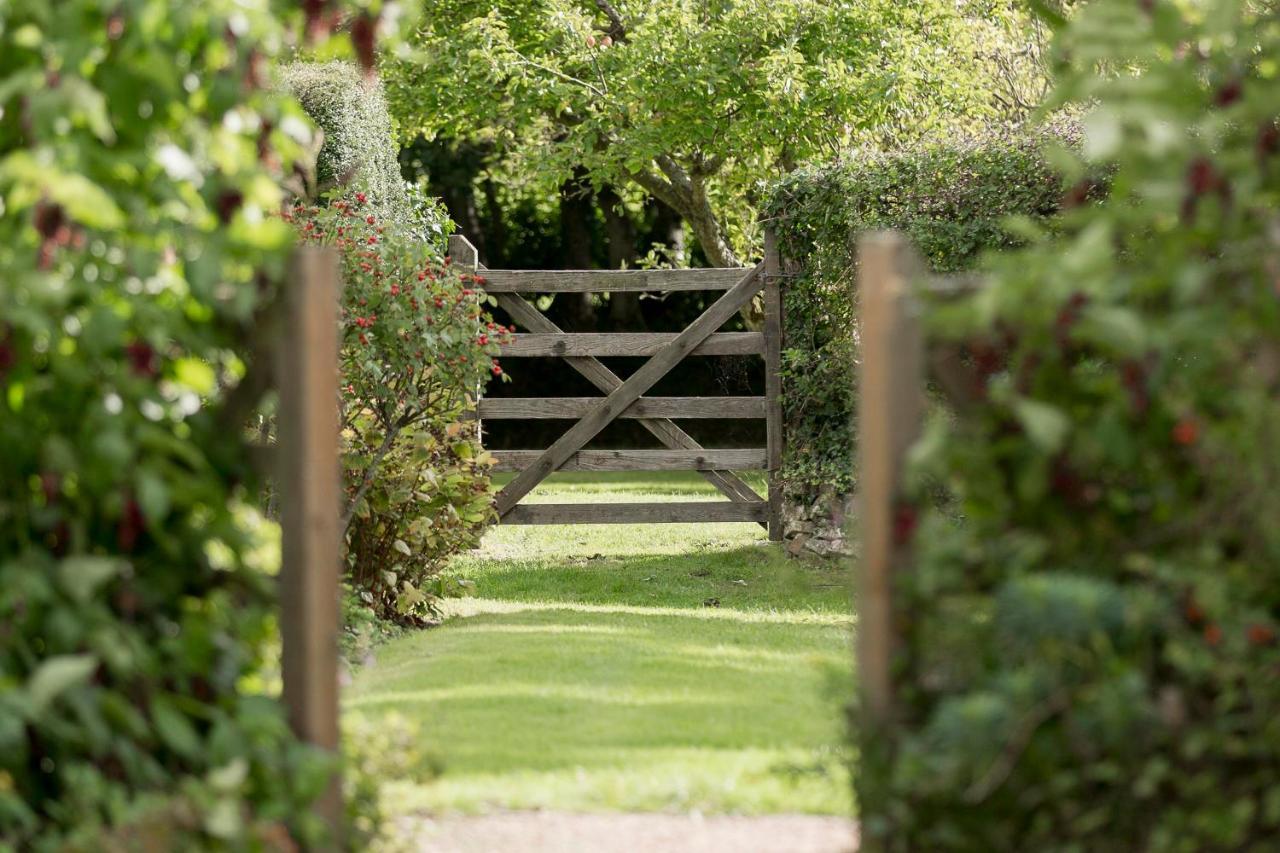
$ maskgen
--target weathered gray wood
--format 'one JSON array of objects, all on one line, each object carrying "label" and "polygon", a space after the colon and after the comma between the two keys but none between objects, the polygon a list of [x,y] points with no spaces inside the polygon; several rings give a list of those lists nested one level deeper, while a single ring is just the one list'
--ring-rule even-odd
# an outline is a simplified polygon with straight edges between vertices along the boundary
[{"label": "weathered gray wood", "polygon": [[781,541],[783,537],[782,507],[783,493],[780,475],[783,453],[783,426],[781,402],[781,358],[782,312],[781,284],[782,266],[776,232],[771,226],[765,232],[764,277],[764,321],[766,393],[767,405],[767,442],[769,478],[768,497],[770,507],[769,538],[773,541]]},{"label": "weathered gray wood", "polygon": [[[765,449],[728,449],[691,451],[679,450],[580,450],[558,468],[562,471],[639,471],[762,470],[766,467],[767,455]],[[522,471],[536,460],[543,452],[538,450],[498,450],[490,452],[498,461],[493,470],[500,472]]]},{"label": "weathered gray wood", "polygon": [[[280,581],[283,698],[293,730],[304,741],[336,754],[339,748],[339,715],[340,557],[341,552],[338,387],[338,300],[340,284],[339,257],[333,249],[303,248],[294,255],[285,298],[286,320],[278,354],[280,383],[279,440],[275,455],[282,510],[282,565]],[[336,771],[314,808],[339,840],[343,813],[340,781]]]},{"label": "weathered gray wood", "polygon": [[[448,237],[447,248],[448,255],[452,263],[474,271],[480,268],[477,249],[466,237],[460,234],[453,234]],[[483,436],[482,418],[474,417],[474,438],[477,443],[481,443]],[[483,382],[477,382],[474,397],[478,400],[483,389]]]},{"label": "weathered gray wood", "polygon": [[459,266],[475,269],[479,267],[478,252],[475,246],[464,236],[460,234],[449,235],[447,246],[448,255],[453,263]]},{"label": "weathered gray wood", "polygon": [[[674,418],[695,419],[760,419],[766,417],[766,397],[642,397],[619,415],[620,419]],[[600,397],[552,397],[548,398],[484,398],[478,402],[479,417],[492,420],[511,419],[579,419]]]},{"label": "weathered gray wood", "polygon": [[514,506],[501,519],[500,524],[624,524],[659,523],[765,522],[768,514],[768,505],[764,502],[705,501],[699,502],[572,504],[525,504]]},{"label": "weathered gray wood", "polygon": [[670,343],[651,358],[544,451],[538,460],[519,474],[498,493],[494,502],[500,516],[507,512],[541,481],[596,435],[622,411],[640,397],[750,300],[761,287],[760,270],[758,265],[746,273],[736,285],[709,307]]},{"label": "weathered gray wood", "polygon": [[746,271],[741,268],[704,268],[698,269],[619,270],[486,270],[481,273],[483,280],[481,287],[488,293],[537,292],[545,293],[695,291],[727,290],[733,287]]},{"label": "weathered gray wood", "polygon": [[[677,337],[677,333],[568,333],[554,334],[515,334],[511,342],[500,346],[501,357],[561,357],[565,356],[626,357],[645,357],[654,355]],[[764,352],[765,336],[757,332],[730,332],[712,334],[689,354],[697,356],[760,354]]]},{"label": "weathered gray wood", "polygon": [[[500,307],[508,313],[513,320],[525,328],[540,332],[560,332],[559,327],[522,298],[513,294],[499,294],[496,298]],[[590,357],[565,357],[565,362],[600,390],[609,393],[619,387],[623,380],[597,359]],[[639,420],[640,424],[669,448],[697,450],[702,446],[683,430],[669,420],[653,418]],[[760,497],[752,488],[734,474],[726,471],[700,472],[701,476],[732,500],[743,502],[759,501]]]},{"label": "weathered gray wood", "polygon": [[858,276],[861,364],[858,384],[859,506],[862,557],[857,574],[858,623],[857,627],[858,677],[870,723],[886,722],[892,717],[893,699],[892,667],[898,641],[894,630],[893,574],[906,568],[910,544],[902,532],[910,527],[898,515],[906,510],[900,506],[902,473],[907,451],[919,435],[923,413],[923,338],[911,289],[920,266],[903,235],[879,232],[863,235],[859,243]]}]

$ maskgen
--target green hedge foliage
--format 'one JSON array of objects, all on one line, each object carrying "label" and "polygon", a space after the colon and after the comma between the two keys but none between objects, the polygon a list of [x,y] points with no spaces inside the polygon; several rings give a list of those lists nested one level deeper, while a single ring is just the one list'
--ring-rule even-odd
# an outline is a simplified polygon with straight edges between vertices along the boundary
[{"label": "green hedge foliage", "polygon": [[284,84],[323,133],[323,144],[316,160],[317,190],[322,193],[337,188],[365,191],[379,213],[403,224],[412,216],[412,208],[398,164],[398,149],[393,140],[393,127],[382,85],[376,77],[366,77],[355,64],[344,61],[323,63],[299,62],[284,66],[281,76]]},{"label": "green hedge foliage", "polygon": [[909,151],[851,156],[836,164],[799,170],[773,189],[766,207],[766,219],[777,229],[783,254],[797,265],[796,276],[785,281],[784,399],[787,439],[783,476],[791,497],[802,500],[822,488],[850,494],[855,484],[849,449],[853,441],[855,308],[852,286],[856,278],[854,247],[858,231],[895,228],[910,235],[934,271],[953,272],[971,268],[985,251],[1014,245],[1018,239],[1005,225],[1010,216],[1042,220],[1055,214],[1063,197],[1063,186],[1041,152],[1046,144],[1070,143],[1077,133],[1065,122],[1046,130],[988,137],[957,144],[933,143]]},{"label": "green hedge foliage", "polygon": [[[912,453],[909,497],[896,509],[896,537],[916,550],[910,569],[896,578],[902,640],[894,671],[897,708],[886,729],[864,720],[858,786],[863,832],[889,850],[1176,851],[1274,851],[1280,838],[1280,400],[1280,294],[1276,211],[1280,206],[1280,31],[1273,13],[1252,4],[1182,4],[1096,0],[1077,9],[1055,44],[1064,65],[1055,102],[1091,104],[1080,157],[1063,164],[1072,180],[1105,162],[1113,174],[1107,199],[1069,212],[1027,248],[993,259],[988,286],[959,304],[937,305],[925,311],[932,340],[967,352],[969,401],[934,421]],[[931,498],[941,484],[952,496],[944,513]]]},{"label": "green hedge foliage", "polygon": [[296,849],[295,840],[311,839],[307,803],[322,791],[328,763],[293,739],[279,703],[267,693],[262,656],[274,633],[275,588],[262,559],[251,504],[257,495],[239,421],[224,406],[241,375],[257,307],[281,278],[293,240],[289,227],[271,215],[285,200],[281,187],[312,133],[297,107],[266,84],[267,64],[285,37],[268,2],[12,0],[0,12],[0,462],[0,849],[105,850]]}]

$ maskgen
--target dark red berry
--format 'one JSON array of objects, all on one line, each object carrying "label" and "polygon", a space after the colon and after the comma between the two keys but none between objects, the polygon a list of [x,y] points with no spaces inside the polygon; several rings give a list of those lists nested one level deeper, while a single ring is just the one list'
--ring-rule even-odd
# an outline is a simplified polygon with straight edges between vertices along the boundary
[{"label": "dark red berry", "polygon": [[147,342],[139,340],[126,346],[125,351],[131,368],[135,374],[149,378],[154,377],[157,371],[155,350]]}]

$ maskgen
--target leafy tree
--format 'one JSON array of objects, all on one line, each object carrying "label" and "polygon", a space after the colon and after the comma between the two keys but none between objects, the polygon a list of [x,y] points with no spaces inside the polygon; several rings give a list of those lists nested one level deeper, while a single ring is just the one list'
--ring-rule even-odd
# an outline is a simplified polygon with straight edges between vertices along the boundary
[{"label": "leafy tree", "polygon": [[557,186],[576,174],[599,186],[635,187],[667,204],[684,218],[711,264],[732,267],[756,240],[751,200],[758,181],[822,153],[832,154],[854,143],[893,144],[983,113],[988,107],[973,37],[956,5],[942,0],[796,0],[792,1],[621,0],[495,0],[446,0],[424,24],[411,50],[385,70],[393,109],[405,134],[480,139],[500,152],[508,172]]}]

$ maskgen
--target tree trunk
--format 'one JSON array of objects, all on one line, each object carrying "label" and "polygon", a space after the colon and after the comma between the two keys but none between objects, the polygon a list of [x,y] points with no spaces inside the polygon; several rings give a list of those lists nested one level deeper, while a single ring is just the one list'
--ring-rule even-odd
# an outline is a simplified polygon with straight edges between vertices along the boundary
[{"label": "tree trunk", "polygon": [[487,258],[482,260],[487,266],[512,267],[511,260],[507,255],[508,245],[507,230],[503,211],[497,195],[496,186],[491,177],[486,177],[482,184],[485,200],[486,240],[489,250]]},{"label": "tree trunk", "polygon": [[[592,269],[592,238],[590,225],[593,212],[591,185],[586,180],[586,170],[580,167],[575,170],[574,177],[564,182],[560,188],[560,215],[562,256],[561,267],[567,269]],[[564,300],[565,306],[563,316],[570,331],[590,331],[596,328],[595,316],[590,293],[558,294],[557,301]]]},{"label": "tree trunk", "polygon": [[666,202],[651,196],[649,205],[653,211],[652,225],[649,232],[648,243],[660,244],[666,247],[671,264],[677,268],[686,266],[688,262],[688,255],[683,221],[679,213]]},{"label": "tree trunk", "polygon": [[[598,194],[597,199],[604,218],[610,269],[620,269],[634,266],[637,257],[635,224],[627,214],[621,199],[611,186],[605,186]],[[609,327],[614,330],[643,329],[644,323],[640,308],[640,292],[616,292],[609,295]]]}]

